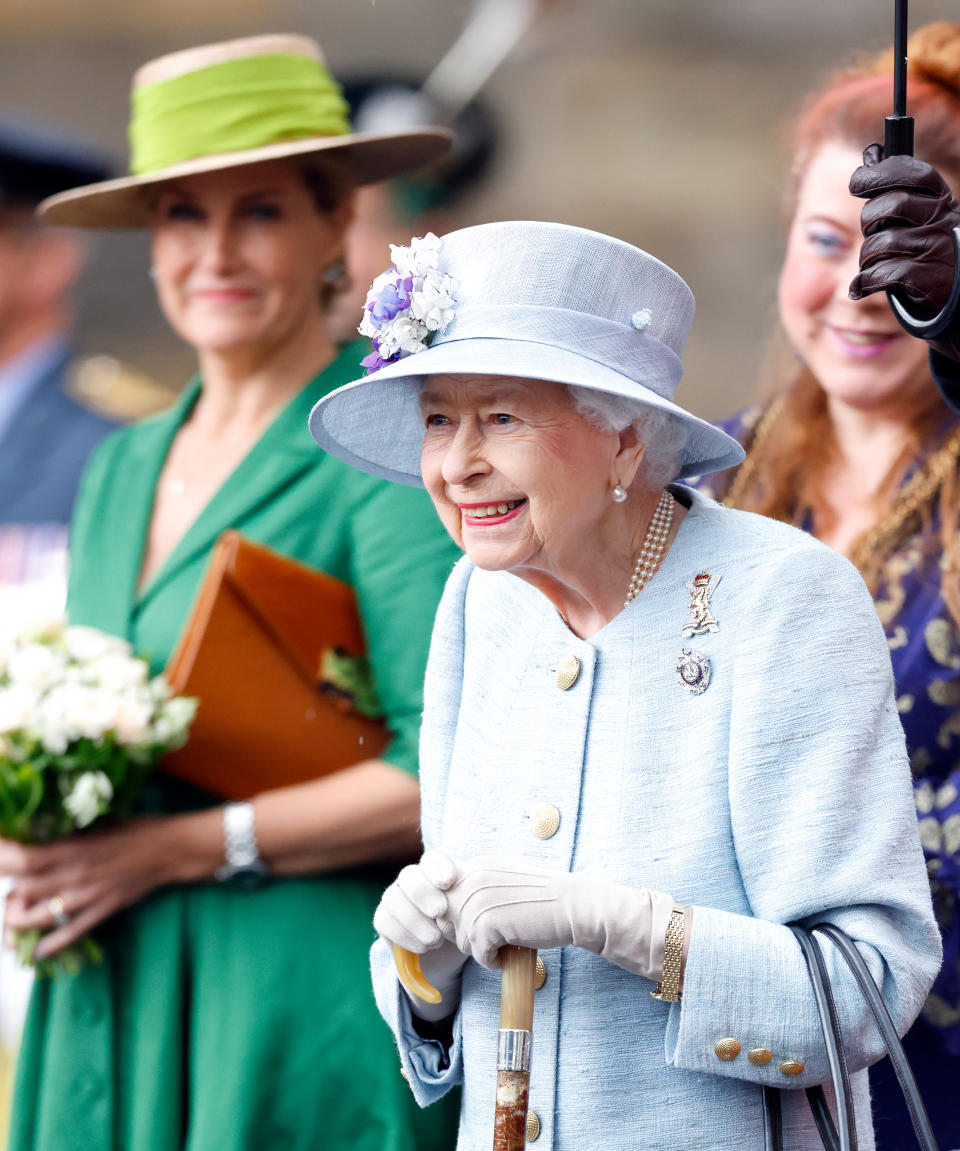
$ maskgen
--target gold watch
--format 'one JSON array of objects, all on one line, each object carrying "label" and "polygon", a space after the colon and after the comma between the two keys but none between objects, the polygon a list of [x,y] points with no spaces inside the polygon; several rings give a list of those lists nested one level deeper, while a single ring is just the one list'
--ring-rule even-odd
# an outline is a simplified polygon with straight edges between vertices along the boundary
[{"label": "gold watch", "polygon": [[650,993],[652,997],[664,1002],[675,1002],[681,999],[679,987],[681,972],[684,938],[685,908],[675,904],[666,931],[663,969],[661,980],[654,991]]}]

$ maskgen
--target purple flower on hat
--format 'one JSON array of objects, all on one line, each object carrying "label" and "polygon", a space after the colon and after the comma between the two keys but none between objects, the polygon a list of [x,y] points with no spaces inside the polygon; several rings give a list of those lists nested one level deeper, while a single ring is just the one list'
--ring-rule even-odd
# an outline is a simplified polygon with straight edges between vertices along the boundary
[{"label": "purple flower on hat", "polygon": [[454,317],[456,281],[439,269],[441,240],[430,232],[425,238],[413,238],[409,247],[390,245],[394,263],[374,280],[365,302],[363,317],[358,331],[372,339],[373,351],[361,362],[369,374],[408,355],[423,351],[437,331],[443,331]]},{"label": "purple flower on hat", "polygon": [[373,325],[378,329],[384,324],[392,320],[401,312],[410,307],[413,291],[414,279],[412,275],[402,276],[394,266],[377,278],[368,295],[365,307]]},{"label": "purple flower on hat", "polygon": [[361,366],[365,368],[368,374],[372,372],[376,371],[385,366],[392,361],[381,358],[377,345],[374,342],[374,350],[361,360]]}]

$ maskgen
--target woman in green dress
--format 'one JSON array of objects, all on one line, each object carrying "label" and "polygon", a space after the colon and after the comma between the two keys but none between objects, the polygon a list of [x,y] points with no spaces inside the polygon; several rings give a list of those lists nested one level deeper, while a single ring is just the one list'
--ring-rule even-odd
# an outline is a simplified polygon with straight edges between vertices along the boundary
[{"label": "woman in green dress", "polygon": [[[362,347],[335,348],[326,331],[323,304],[339,274],[353,186],[420,164],[447,147],[443,132],[350,136],[341,98],[315,44],[300,37],[259,37],[175,54],[141,68],[134,87],[133,177],[64,194],[45,205],[48,219],[77,226],[149,226],[158,298],[171,325],[198,353],[200,374],[168,413],[109,438],[88,467],[74,519],[68,608],[71,620],[124,636],[160,670],[175,645],[219,535],[228,527],[351,584],[356,591],[378,694],[394,738],[381,757],[316,781],[259,795],[252,804],[230,807],[160,774],[150,789],[143,814],[130,825],[50,846],[25,849],[0,841],[0,870],[17,876],[6,925],[48,930],[41,954],[47,957],[92,928],[105,947],[106,961],[77,975],[37,983],[22,1046],[11,1131],[11,1151],[422,1151],[453,1146],[454,1111],[416,1109],[370,994],[367,954],[373,936],[371,918],[384,882],[379,865],[418,851],[417,742],[422,674],[434,608],[455,556],[423,493],[374,480],[316,451],[305,421],[317,399],[355,376]],[[267,866],[272,877],[252,889],[235,872]]]}]

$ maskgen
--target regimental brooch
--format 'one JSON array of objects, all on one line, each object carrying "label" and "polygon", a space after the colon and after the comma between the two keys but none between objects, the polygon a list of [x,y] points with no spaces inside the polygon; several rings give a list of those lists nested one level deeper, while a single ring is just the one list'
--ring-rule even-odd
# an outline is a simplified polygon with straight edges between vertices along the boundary
[{"label": "regimental brooch", "polygon": [[682,627],[682,635],[687,638],[719,630],[719,624],[710,611],[710,600],[720,582],[720,577],[712,577],[707,573],[703,572],[696,575],[692,581],[685,581],[692,600],[688,606],[690,620]]},{"label": "regimental brooch", "polygon": [[676,667],[678,681],[682,687],[694,695],[700,695],[705,691],[709,684],[711,676],[711,666],[707,658],[701,654],[689,648],[683,647],[679,656]]}]

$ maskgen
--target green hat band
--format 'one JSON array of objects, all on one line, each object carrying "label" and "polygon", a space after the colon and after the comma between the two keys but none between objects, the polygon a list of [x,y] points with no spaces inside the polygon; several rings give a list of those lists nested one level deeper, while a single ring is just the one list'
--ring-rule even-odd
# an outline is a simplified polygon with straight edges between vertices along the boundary
[{"label": "green hat band", "polygon": [[306,56],[288,54],[258,56],[227,61],[133,90],[130,132],[131,174],[141,175],[201,157],[256,148],[283,141],[318,136],[336,136],[349,134],[348,107],[335,80],[321,63]]}]

